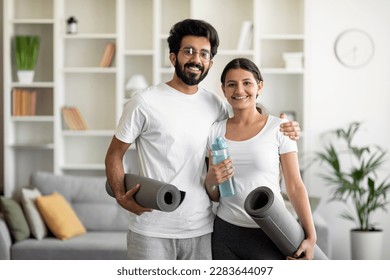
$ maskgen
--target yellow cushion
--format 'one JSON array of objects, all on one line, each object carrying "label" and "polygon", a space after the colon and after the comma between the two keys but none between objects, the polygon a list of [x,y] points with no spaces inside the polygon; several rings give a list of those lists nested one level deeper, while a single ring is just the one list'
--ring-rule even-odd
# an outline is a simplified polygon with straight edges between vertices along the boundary
[{"label": "yellow cushion", "polygon": [[36,198],[36,203],[40,213],[43,219],[48,227],[57,239],[65,240],[78,235],[84,234],[86,230],[74,211],[66,200],[62,195],[57,192],[55,192],[49,195],[44,195]]}]

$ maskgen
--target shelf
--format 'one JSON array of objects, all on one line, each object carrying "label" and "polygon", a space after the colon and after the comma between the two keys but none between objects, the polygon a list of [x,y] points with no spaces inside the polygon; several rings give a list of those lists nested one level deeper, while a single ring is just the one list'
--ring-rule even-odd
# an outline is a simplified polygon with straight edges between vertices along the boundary
[{"label": "shelf", "polygon": [[52,116],[12,116],[11,119],[12,121],[17,122],[54,122],[54,117]]},{"label": "shelf", "polygon": [[53,19],[15,19],[10,21],[12,22],[10,23],[17,24],[54,24],[55,20]]},{"label": "shelf", "polygon": [[161,34],[157,37],[159,38],[157,39],[164,40],[166,41],[169,36],[169,34],[167,33],[163,34]]},{"label": "shelf", "polygon": [[21,149],[36,150],[54,150],[54,143],[48,143],[44,144],[42,143],[39,143],[35,144],[14,144],[9,146],[15,149],[18,149],[23,150]]},{"label": "shelf", "polygon": [[167,74],[173,74],[175,70],[173,67],[163,67],[161,68],[160,69],[160,73]]},{"label": "shelf", "polygon": [[67,164],[60,167],[62,168],[60,169],[65,170],[105,170],[105,165],[103,164]]},{"label": "shelf", "polygon": [[117,34],[113,33],[78,33],[76,34],[66,34],[62,37],[67,40],[86,39],[115,39],[117,38]]},{"label": "shelf", "polygon": [[301,34],[264,34],[260,35],[260,37],[261,40],[303,40],[305,39],[305,35]]},{"label": "shelf", "polygon": [[145,56],[154,55],[154,51],[152,50],[125,50],[124,53],[124,55],[129,56]]},{"label": "shelf", "polygon": [[68,67],[63,69],[64,73],[89,73],[114,74],[117,72],[117,68],[115,67]]},{"label": "shelf", "polygon": [[55,84],[54,82],[35,82],[28,84],[17,82],[12,82],[11,85],[11,87],[26,88],[52,88],[56,85]]},{"label": "shelf", "polygon": [[236,50],[232,49],[234,50],[219,50],[217,54],[217,56],[238,56],[253,56],[255,52],[253,51],[255,50]]},{"label": "shelf", "polygon": [[62,132],[63,136],[70,137],[95,137],[93,136],[99,137],[103,136],[104,137],[112,137],[114,134],[114,130],[62,130]]},{"label": "shelf", "polygon": [[261,71],[262,74],[302,74],[304,73],[304,69],[295,69],[277,68],[262,68]]}]

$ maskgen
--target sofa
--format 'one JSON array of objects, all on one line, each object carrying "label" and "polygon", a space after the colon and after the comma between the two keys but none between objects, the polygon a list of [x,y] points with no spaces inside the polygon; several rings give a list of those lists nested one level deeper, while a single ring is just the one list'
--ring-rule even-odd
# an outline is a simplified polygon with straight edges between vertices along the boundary
[{"label": "sofa", "polygon": [[[75,215],[84,227],[85,231],[63,241],[48,231],[47,235],[37,238],[32,235],[26,235],[18,241],[14,239],[4,217],[0,217],[0,259],[28,260],[32,259],[45,260],[49,259],[66,260],[116,260],[127,259],[126,237],[128,224],[126,211],[119,206],[114,199],[107,194],[105,188],[105,177],[92,177],[65,175],[56,175],[45,172],[32,173],[30,185],[26,189],[37,188],[43,197],[57,192],[62,195],[74,211]],[[314,219],[318,239],[317,243],[326,255],[330,256],[329,230],[327,224],[320,215],[314,212]]]},{"label": "sofa", "polygon": [[[44,260],[52,259],[61,260],[122,260],[127,259],[127,250],[126,239],[128,224],[128,213],[117,204],[115,200],[106,193],[105,186],[105,178],[68,175],[56,175],[46,172],[36,172],[31,175],[30,185],[26,189],[37,189],[43,198],[54,193],[60,194],[68,204],[73,213],[73,218],[81,222],[77,225],[83,230],[70,237],[56,237],[48,228],[43,237],[42,234],[37,238],[28,233],[21,237],[16,241],[4,216],[0,218],[0,259],[29,260],[33,259]],[[19,196],[15,201],[21,202]]]},{"label": "sofa", "polygon": [[[329,231],[329,227],[327,223],[321,215],[316,211],[320,203],[320,198],[318,197],[309,196],[310,205],[313,216],[314,225],[316,230],[317,238],[317,245],[330,260],[331,256],[331,251]],[[286,193],[282,193],[282,194],[286,207],[293,217],[298,218],[298,217],[294,210],[290,201],[289,201]]]}]

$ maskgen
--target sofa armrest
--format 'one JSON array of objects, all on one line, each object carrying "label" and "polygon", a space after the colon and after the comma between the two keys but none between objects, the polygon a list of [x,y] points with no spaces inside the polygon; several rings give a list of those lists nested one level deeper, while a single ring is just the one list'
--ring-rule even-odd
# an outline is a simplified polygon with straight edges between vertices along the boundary
[{"label": "sofa armrest", "polygon": [[10,255],[12,243],[12,241],[10,233],[6,223],[3,217],[0,212],[0,260],[8,260],[10,259]]},{"label": "sofa armrest", "polygon": [[316,230],[317,234],[317,244],[328,257],[330,260],[330,252],[331,254],[330,244],[329,227],[328,225],[321,215],[314,213],[313,217]]}]

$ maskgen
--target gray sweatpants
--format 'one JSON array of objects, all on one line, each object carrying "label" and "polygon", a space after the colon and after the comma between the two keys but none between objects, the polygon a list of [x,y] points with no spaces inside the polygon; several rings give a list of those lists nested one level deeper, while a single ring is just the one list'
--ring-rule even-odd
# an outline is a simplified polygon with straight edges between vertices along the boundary
[{"label": "gray sweatpants", "polygon": [[162,238],[145,236],[131,231],[129,229],[127,236],[128,258],[131,260],[211,260],[211,233],[199,237],[179,239]]}]

